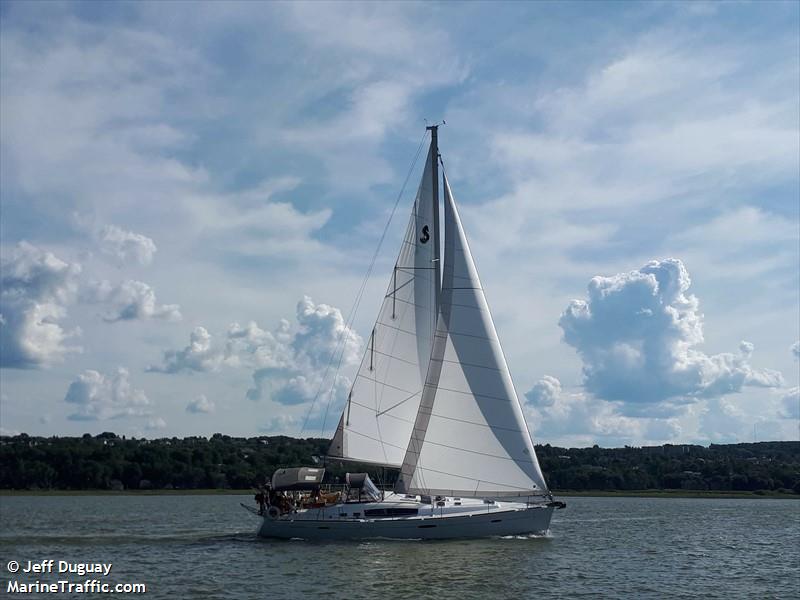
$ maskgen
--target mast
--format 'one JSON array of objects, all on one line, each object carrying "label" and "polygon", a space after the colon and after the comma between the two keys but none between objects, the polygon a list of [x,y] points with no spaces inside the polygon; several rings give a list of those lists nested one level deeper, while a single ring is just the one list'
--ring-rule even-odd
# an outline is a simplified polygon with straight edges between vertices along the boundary
[{"label": "mast", "polygon": [[432,163],[431,167],[433,202],[433,219],[434,261],[435,283],[434,287],[435,297],[434,315],[438,315],[440,304],[441,283],[440,236],[439,213],[439,186],[438,177],[439,173],[438,166],[439,159],[438,142],[438,125],[432,125],[425,128],[431,132],[431,152],[430,152]]}]

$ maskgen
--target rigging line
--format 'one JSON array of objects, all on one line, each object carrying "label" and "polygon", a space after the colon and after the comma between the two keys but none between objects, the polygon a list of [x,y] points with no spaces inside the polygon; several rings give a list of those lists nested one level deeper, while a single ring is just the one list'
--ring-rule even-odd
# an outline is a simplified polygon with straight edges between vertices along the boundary
[{"label": "rigging line", "polygon": [[390,411],[399,406],[418,395],[421,394],[421,391],[418,391],[392,406],[380,412],[376,413],[376,417],[380,416]]},{"label": "rigging line", "polygon": [[[306,429],[309,419],[319,397],[338,348],[341,348],[339,360],[336,373],[337,375],[344,351],[344,345],[345,333],[351,330],[357,310],[377,259],[379,252],[387,234],[392,220],[418,159],[428,134],[426,129],[419,143],[414,158],[405,178],[394,204],[388,220],[384,228],[373,256],[350,311],[345,327],[340,334],[336,350],[332,353],[321,380],[316,394],[306,414],[300,433],[302,434]],[[323,434],[330,406],[334,394],[336,374],[334,380],[324,415],[321,430]]]},{"label": "rigging line", "polygon": [[426,440],[427,444],[438,446],[459,452],[463,452],[500,460],[508,460],[518,464],[533,464],[532,460],[528,458],[516,458],[510,455],[502,456],[475,450],[471,450],[443,443]]},{"label": "rigging line", "polygon": [[[503,483],[481,479],[477,479],[474,477],[456,474],[456,473],[442,471],[428,467],[420,467],[424,470],[437,473],[471,481],[475,481],[508,488],[511,488],[522,491],[534,491],[527,488],[508,483]],[[531,494],[535,496],[539,494]]]},{"label": "rigging line", "polygon": [[[400,285],[399,287],[395,287],[391,293],[385,295],[385,298],[387,298],[391,295],[394,299],[396,296],[396,292],[402,289],[408,285],[413,281],[413,278],[408,281]],[[397,270],[395,267],[395,274]]]}]

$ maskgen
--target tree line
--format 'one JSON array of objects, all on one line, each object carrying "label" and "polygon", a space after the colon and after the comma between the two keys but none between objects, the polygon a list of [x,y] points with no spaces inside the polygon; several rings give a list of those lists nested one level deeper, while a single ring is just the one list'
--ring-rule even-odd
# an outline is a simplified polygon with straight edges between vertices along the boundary
[{"label": "tree line", "polygon": [[[94,436],[87,434],[81,437],[35,437],[24,434],[0,437],[0,490],[130,490],[153,489],[249,489],[265,482],[280,467],[324,465],[328,470],[326,478],[332,482],[342,481],[345,471],[367,471],[374,480],[391,485],[398,474],[394,471],[323,459],[330,441],[319,438],[298,439],[285,436],[233,437],[217,433],[210,437],[135,439],[107,432]],[[686,445],[612,448],[562,448],[549,445],[536,445],[536,451],[547,482],[552,490],[571,491],[657,490],[766,491],[800,494],[800,442],[760,442],[708,446]]]}]

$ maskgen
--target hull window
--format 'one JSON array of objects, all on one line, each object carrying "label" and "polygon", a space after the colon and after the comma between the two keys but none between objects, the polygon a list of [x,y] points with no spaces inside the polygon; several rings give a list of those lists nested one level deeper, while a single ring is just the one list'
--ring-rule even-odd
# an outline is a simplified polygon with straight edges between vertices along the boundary
[{"label": "hull window", "polygon": [[390,517],[407,516],[418,515],[418,509],[414,508],[382,508],[380,509],[368,509],[364,511],[366,517]]}]

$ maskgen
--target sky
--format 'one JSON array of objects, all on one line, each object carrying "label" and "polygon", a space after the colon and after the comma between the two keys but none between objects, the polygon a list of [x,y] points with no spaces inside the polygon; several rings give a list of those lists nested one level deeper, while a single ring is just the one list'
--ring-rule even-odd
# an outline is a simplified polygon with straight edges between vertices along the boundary
[{"label": "sky", "polygon": [[[414,160],[428,122],[447,121],[440,129],[440,150],[534,441],[568,446],[800,440],[800,6],[796,2],[274,3],[118,3],[2,2],[0,14],[0,434],[69,435],[107,431],[138,437],[205,435],[331,435],[392,269],[422,166]],[[363,292],[363,280],[398,197],[398,206]]]}]

